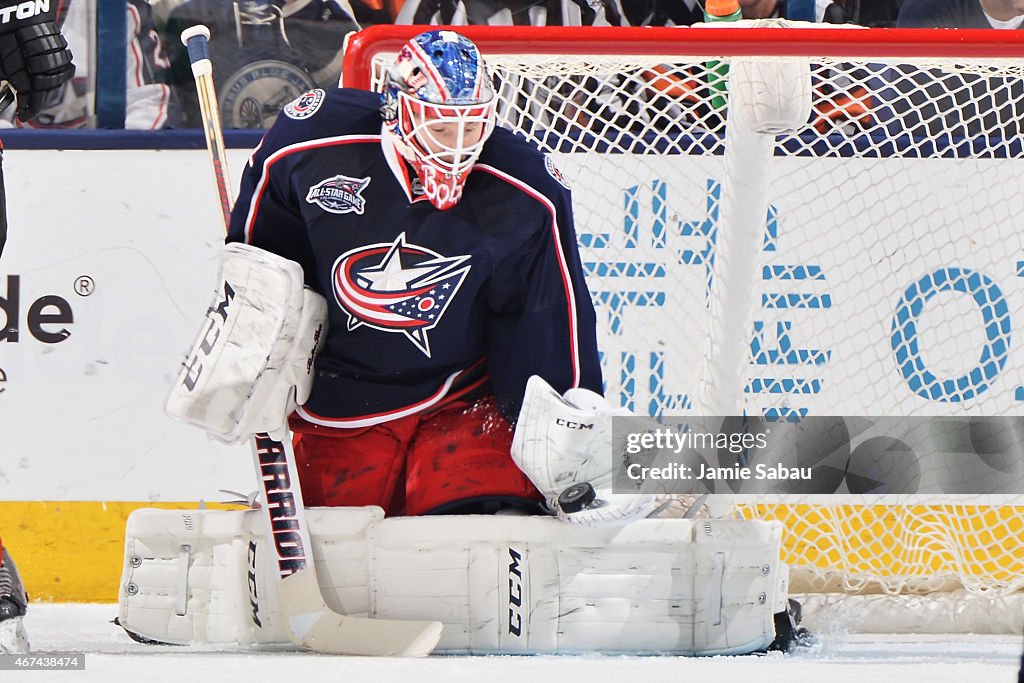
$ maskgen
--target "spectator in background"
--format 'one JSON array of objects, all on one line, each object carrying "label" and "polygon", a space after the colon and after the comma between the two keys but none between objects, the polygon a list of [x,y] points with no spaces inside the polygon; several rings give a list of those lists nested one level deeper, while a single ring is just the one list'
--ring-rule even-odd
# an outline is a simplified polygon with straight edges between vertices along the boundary
[{"label": "spectator in background", "polygon": [[[405,0],[395,22],[399,24],[470,25],[480,24],[501,25],[632,26],[687,26],[704,21],[703,0],[543,0],[539,2],[528,0]],[[745,18],[764,18],[781,16],[784,3],[774,0],[738,0]]]},{"label": "spectator in background", "polygon": [[[168,82],[168,62],[159,36],[154,27],[150,3],[145,0],[128,0],[126,4],[128,41],[126,55],[127,80],[125,129],[159,129],[165,127],[175,107]],[[50,96],[42,111],[27,122],[14,121],[13,125],[20,127],[70,129],[95,127],[95,75],[89,71],[94,64],[95,14],[91,3],[83,0],[60,3],[57,20],[74,56],[75,74],[61,89]]]},{"label": "spectator in background", "polygon": [[921,27],[925,28],[940,27],[1017,29],[1024,23],[1024,0],[904,0],[898,19],[897,26],[905,28]]},{"label": "spectator in background", "polygon": [[[929,69],[906,74],[904,81],[895,84],[900,91],[908,92],[905,123],[927,131],[931,136],[939,132],[957,139],[981,134],[992,140],[1015,137],[1024,133],[1020,113],[1024,108],[1024,84],[1017,78]],[[1024,0],[904,0],[898,19],[897,26],[909,28],[978,28],[1017,29],[1024,25]]]},{"label": "spectator in background", "polygon": [[[875,108],[878,103],[874,93],[873,72],[869,69],[847,65],[839,68],[816,65],[814,69],[814,85],[815,89],[813,126],[822,134],[838,130],[850,133],[869,128],[876,123]],[[845,24],[868,27],[890,27],[895,25],[902,0],[815,0],[815,20],[820,23],[841,25]]]},{"label": "spectator in background", "polygon": [[555,25],[578,26],[628,26],[631,22],[625,17],[624,7],[629,3],[618,0],[543,0],[539,1],[523,0],[405,0],[395,20],[396,24],[465,25],[517,25],[536,26]]},{"label": "spectator in background", "polygon": [[744,19],[758,19],[784,17],[784,4],[778,0],[738,0]]},{"label": "spectator in background", "polygon": [[[870,27],[890,27],[895,25],[902,0],[815,0],[815,18],[817,22],[841,24],[847,23]],[[620,0],[631,25],[691,25],[704,20],[702,5],[695,0],[678,0],[674,2],[663,0]],[[744,19],[757,19],[786,17],[785,2],[778,0],[738,0]]]},{"label": "spectator in background", "polygon": [[[405,0],[395,20],[398,24],[428,24],[569,25],[658,26],[687,26],[704,21],[703,0],[544,0],[537,2],[526,0]],[[901,0],[816,0],[816,20],[831,23],[858,23],[865,26],[892,26],[895,22]],[[757,19],[785,17],[785,3],[779,0],[738,0],[744,19]]]},{"label": "spectator in background", "polygon": [[[631,25],[690,25],[704,21],[704,0],[678,0],[674,2],[667,0],[621,0],[627,16],[649,16],[653,19],[648,23],[640,24],[634,23]],[[744,19],[757,19],[785,17],[785,3],[780,0],[738,0]],[[671,18],[671,23],[657,20]]]},{"label": "spectator in background", "polygon": [[695,0],[622,0],[622,4],[625,15],[631,26],[688,26],[704,20],[702,6],[703,2],[699,3]]},{"label": "spectator in background", "polygon": [[211,31],[210,48],[223,126],[227,128],[269,129],[284,105],[312,88],[337,88],[341,72],[343,40],[346,34],[375,23],[390,23],[397,8],[384,0],[274,0],[231,2],[220,0],[188,0],[174,7],[168,16],[164,37],[171,63],[171,82],[181,102],[181,115],[174,124],[181,127],[202,127],[187,51],[180,43],[181,31],[196,24],[205,24]]},{"label": "spectator in background", "polygon": [[890,27],[895,26],[900,9],[903,0],[815,0],[815,17],[817,22],[836,24],[852,24],[868,27]]}]

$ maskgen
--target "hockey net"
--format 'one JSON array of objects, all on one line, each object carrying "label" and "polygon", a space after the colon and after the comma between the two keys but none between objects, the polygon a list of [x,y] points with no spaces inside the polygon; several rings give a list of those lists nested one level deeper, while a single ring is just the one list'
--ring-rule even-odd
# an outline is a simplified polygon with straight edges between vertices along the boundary
[{"label": "hockey net", "polygon": [[[1024,322],[1024,207],[1019,179],[1024,168],[1024,41],[1014,31],[908,31],[748,26],[735,28],[619,29],[460,27],[479,46],[499,85],[499,122],[547,151],[573,187],[575,219],[584,265],[599,319],[599,337],[608,398],[640,414],[755,414],[787,419],[816,416],[962,417],[965,432],[934,447],[995,458],[1006,473],[1020,475],[1024,363],[1015,326]],[[885,608],[883,629],[1021,630],[1021,608],[1008,609],[1024,587],[1024,496],[1011,493],[880,494],[895,476],[932,476],[895,461],[866,479],[847,475],[831,495],[763,494],[733,497],[740,515],[783,521],[794,592],[834,596],[904,596],[903,607]],[[811,73],[811,106],[803,123],[790,133],[768,137],[767,155],[732,142],[728,126],[737,126],[722,79],[724,65],[782,62],[804,65]],[[344,70],[344,85],[379,89],[382,68],[416,27],[375,27],[350,39]],[[879,628],[879,624],[848,609],[846,628]],[[920,609],[932,610],[923,626]]]}]

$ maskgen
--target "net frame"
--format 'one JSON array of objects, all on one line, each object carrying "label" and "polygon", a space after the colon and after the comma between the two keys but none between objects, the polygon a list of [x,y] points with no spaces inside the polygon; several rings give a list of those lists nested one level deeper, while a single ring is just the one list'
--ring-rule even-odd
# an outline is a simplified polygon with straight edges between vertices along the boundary
[{"label": "net frame", "polygon": [[[1018,598],[1024,583],[1024,546],[1019,539],[1024,529],[1024,502],[1017,496],[935,500],[916,498],[867,501],[854,497],[791,501],[767,497],[739,501],[739,511],[746,516],[782,520],[787,526],[786,561],[794,566],[794,590],[834,595],[882,596],[957,594],[977,608],[979,616],[968,620],[963,604],[938,608],[941,614],[959,613],[960,623],[946,624],[943,630],[985,630],[984,622],[1019,631],[1022,624]],[[595,53],[595,46],[645,65],[684,58],[755,57],[768,59],[813,58],[826,65],[858,58],[870,61],[895,62],[907,59],[982,76],[997,73],[1020,78],[1024,61],[1024,35],[1014,31],[897,29],[837,30],[833,28],[719,28],[695,31],[666,28],[563,27],[452,27],[478,44],[488,63],[507,55],[531,54],[523,62],[584,57]],[[342,79],[345,86],[372,89],[375,58],[396,52],[406,40],[425,27],[376,26],[348,38]],[[1012,147],[982,145],[981,156],[1016,159],[1022,156],[1018,139]],[[889,607],[879,617],[886,621],[883,630],[901,629]],[[992,619],[992,607],[1009,605],[1013,619]],[[721,139],[692,143],[705,146],[709,154],[721,154]],[[825,152],[842,159],[849,151],[832,149]],[[574,152],[573,141],[558,151]],[[875,628],[869,620],[862,618],[862,627]],[[578,73],[587,73],[585,59]],[[994,413],[1007,413],[1004,405]],[[943,601],[932,600],[932,609]]]}]

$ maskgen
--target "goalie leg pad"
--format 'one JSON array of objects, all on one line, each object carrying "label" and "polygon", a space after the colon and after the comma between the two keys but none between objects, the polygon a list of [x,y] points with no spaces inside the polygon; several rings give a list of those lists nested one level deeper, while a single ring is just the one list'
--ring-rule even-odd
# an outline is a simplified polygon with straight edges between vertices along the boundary
[{"label": "goalie leg pad", "polygon": [[[144,509],[132,513],[127,522],[123,571],[119,591],[119,624],[135,637],[170,645],[201,642],[249,645],[264,643],[291,643],[282,615],[277,608],[278,570],[274,563],[273,539],[268,537],[263,511],[166,510]],[[381,508],[369,507],[307,509],[307,518],[313,531],[330,527],[331,533],[313,542],[317,573],[328,605],[341,614],[365,616],[368,611],[366,578],[368,525],[384,519]],[[324,564],[324,552],[328,550],[335,561]]]},{"label": "goalie leg pad", "polygon": [[[440,620],[445,628],[436,652],[485,654],[608,652],[695,655],[738,654],[764,649],[774,640],[773,614],[785,606],[787,571],[779,559],[781,528],[777,523],[735,520],[647,519],[619,528],[574,527],[546,517],[457,516],[383,519],[380,508],[311,509],[309,518],[317,571],[326,602],[339,612],[387,618]],[[141,510],[129,518],[118,622],[132,633],[161,642],[286,643],[268,554],[257,512]]]},{"label": "goalie leg pad", "polygon": [[233,444],[259,432],[277,432],[285,426],[286,416],[307,399],[313,383],[313,361],[326,336],[326,302],[321,295],[303,287],[303,269],[296,263],[250,245],[234,243],[226,246],[222,255],[217,288],[203,324],[167,399],[166,410],[169,415],[203,428],[217,438]]}]

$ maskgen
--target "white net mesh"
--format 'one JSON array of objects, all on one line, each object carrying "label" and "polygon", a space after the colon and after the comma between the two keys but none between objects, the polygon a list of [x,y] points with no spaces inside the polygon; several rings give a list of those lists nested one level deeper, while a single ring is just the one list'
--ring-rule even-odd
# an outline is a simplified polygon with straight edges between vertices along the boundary
[{"label": "white net mesh", "polygon": [[[800,130],[776,137],[770,161],[726,159],[726,93],[716,85],[722,65],[736,62],[727,54],[634,56],[620,54],[614,43],[595,44],[593,55],[496,54],[478,40],[498,83],[501,123],[549,152],[573,186],[576,224],[585,270],[599,316],[599,338],[609,399],[644,415],[712,413],[703,397],[733,394],[744,412],[771,415],[1020,416],[1024,398],[1024,355],[1014,326],[1024,324],[1024,206],[1020,184],[1024,83],[1018,59],[888,59],[881,44],[876,58],[851,58],[838,53],[810,59],[813,106]],[[786,552],[797,590],[923,592],[963,587],[969,592],[1006,595],[1024,587],[1024,496],[884,496],[858,489],[848,477],[837,490],[854,495],[813,498],[766,496],[741,506],[744,515],[781,519],[787,526]],[[730,301],[715,303],[715,279],[737,275],[718,260],[726,231],[751,249],[750,316],[716,328],[715,309],[730,315]],[[726,166],[767,181],[767,208],[752,232],[722,217]],[[731,347],[737,386],[725,387],[706,367]],[[1010,421],[1011,447],[998,452],[1018,474],[1022,460],[1019,424]],[[764,56],[763,63],[794,58]]]}]

